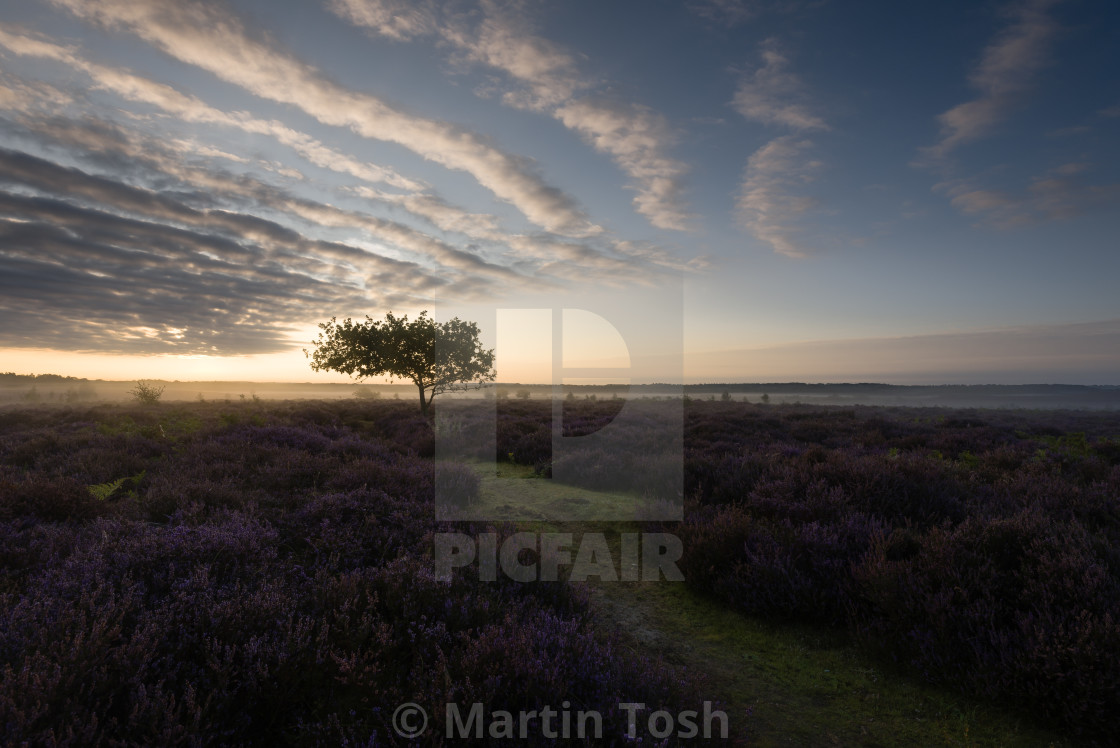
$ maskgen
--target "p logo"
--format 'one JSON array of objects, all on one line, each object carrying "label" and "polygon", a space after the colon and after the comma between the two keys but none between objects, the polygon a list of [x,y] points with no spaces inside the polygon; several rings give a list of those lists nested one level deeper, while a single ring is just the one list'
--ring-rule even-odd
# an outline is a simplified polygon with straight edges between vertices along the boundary
[{"label": "p logo", "polygon": [[[681,520],[683,510],[682,285],[678,277],[668,286],[594,294],[539,295],[522,305],[437,307],[437,319],[456,317],[477,321],[485,337],[489,330],[497,359],[497,387],[445,397],[436,409],[436,519],[507,521],[532,520],[570,521]],[[466,468],[482,476],[481,496],[463,495]]]}]

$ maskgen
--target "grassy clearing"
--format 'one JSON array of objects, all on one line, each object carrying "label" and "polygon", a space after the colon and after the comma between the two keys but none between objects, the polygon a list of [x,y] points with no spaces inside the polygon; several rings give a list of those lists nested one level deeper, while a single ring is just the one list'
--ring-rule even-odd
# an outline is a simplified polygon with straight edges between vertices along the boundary
[{"label": "grassy clearing", "polygon": [[788,746],[1068,746],[1059,736],[1032,728],[1006,712],[915,682],[872,664],[849,644],[844,633],[801,626],[778,626],[746,617],[688,589],[684,583],[604,583],[595,587],[595,600],[607,623],[628,633],[636,646],[656,648],[670,660],[708,674],[718,697],[726,702],[734,724],[749,709],[748,728],[752,746]]},{"label": "grassy clearing", "polygon": [[601,522],[624,517],[633,517],[637,503],[633,497],[623,494],[567,486],[542,478],[529,467],[508,463],[498,463],[495,471],[493,463],[478,462],[473,465],[481,480],[479,501],[458,512],[456,517],[464,520],[499,517],[512,522],[545,522],[560,518],[580,522]]},{"label": "grassy clearing", "polygon": [[[741,742],[759,746],[971,746],[980,747],[1051,746],[1061,748],[1072,745],[1057,734],[1036,729],[1017,716],[920,683],[869,661],[851,645],[844,632],[805,626],[779,626],[743,615],[681,583],[592,583],[592,599],[604,631],[620,632],[636,650],[655,653],[710,677],[713,699],[721,701]],[[578,544],[581,532],[606,532],[615,558],[619,559],[619,533],[642,530],[638,523],[604,522],[599,518],[618,517],[620,507],[633,505],[633,499],[625,495],[574,489],[535,476],[530,468],[502,463],[496,474],[480,465],[481,497],[475,507],[480,517],[508,516],[525,530],[572,532]],[[561,523],[544,519],[566,514],[573,520]],[[586,502],[572,502],[573,494]]]}]

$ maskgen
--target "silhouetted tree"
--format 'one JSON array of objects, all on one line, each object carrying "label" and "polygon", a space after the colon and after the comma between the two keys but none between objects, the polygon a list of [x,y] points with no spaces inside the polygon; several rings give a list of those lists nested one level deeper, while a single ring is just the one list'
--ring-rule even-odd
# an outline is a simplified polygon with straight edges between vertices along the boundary
[{"label": "silhouetted tree", "polygon": [[406,315],[396,316],[390,311],[382,322],[366,317],[365,323],[355,323],[349,318],[339,324],[335,318],[319,325],[322,332],[314,342],[315,352],[303,351],[311,360],[311,368],[316,371],[333,370],[361,379],[374,376],[385,376],[411,380],[419,390],[421,412],[427,415],[431,398],[467,382],[481,383],[494,380],[494,351],[482,349],[477,324],[456,318],[438,324],[424,312],[411,322]]}]

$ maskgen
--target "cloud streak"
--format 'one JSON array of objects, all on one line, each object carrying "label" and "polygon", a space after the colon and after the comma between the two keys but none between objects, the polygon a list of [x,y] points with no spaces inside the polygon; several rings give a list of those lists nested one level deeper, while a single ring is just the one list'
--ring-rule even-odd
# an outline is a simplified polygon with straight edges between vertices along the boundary
[{"label": "cloud streak", "polygon": [[1083,173],[1089,170],[1089,164],[1071,161],[1032,179],[1025,190],[1018,192],[980,188],[968,180],[957,180],[938,184],[935,189],[948,195],[953,206],[967,215],[975,216],[984,224],[1003,230],[1017,229],[1048,221],[1072,219],[1093,209],[1120,204],[1120,184],[1090,184],[1084,178]]},{"label": "cloud streak", "polygon": [[732,103],[733,107],[746,119],[768,125],[777,125],[800,131],[825,131],[830,129],[823,119],[811,113],[800,78],[789,70],[789,58],[782,53],[776,40],[772,38],[763,42],[761,53],[763,64],[741,80]]},{"label": "cloud streak", "polygon": [[475,23],[470,17],[447,13],[440,15],[440,5],[431,2],[403,3],[398,0],[332,0],[329,7],[342,18],[385,37],[402,40],[433,34],[456,49],[465,63],[483,65],[506,74],[512,82],[500,96],[504,104],[553,116],[598,151],[609,156],[631,180],[635,209],[657,228],[686,231],[695,217],[688,211],[683,194],[687,165],[669,155],[676,138],[666,119],[648,107],[595,93],[600,84],[581,74],[576,57],[535,32],[517,10],[486,0],[480,3],[481,20]]},{"label": "cloud streak", "polygon": [[737,203],[738,218],[741,224],[758,239],[770,245],[775,252],[791,258],[802,258],[810,254],[810,250],[796,239],[797,230],[793,224],[816,204],[815,199],[798,193],[801,188],[814,180],[821,166],[820,162],[807,158],[805,154],[813,145],[810,141],[787,135],[772,140],[749,157]]},{"label": "cloud streak", "polygon": [[[769,245],[776,253],[792,258],[804,258],[812,251],[798,239],[798,221],[816,205],[817,200],[803,194],[804,187],[815,179],[823,164],[808,155],[814,144],[800,135],[783,135],[770,140],[749,157],[736,203],[737,221],[757,239]],[[812,113],[801,78],[789,70],[790,62],[775,38],[769,38],[761,44],[762,65],[742,78],[731,104],[746,120],[799,132],[830,130],[828,124],[819,116]]]},{"label": "cloud streak", "polygon": [[479,135],[453,125],[402,112],[372,95],[339,86],[310,65],[281,50],[269,40],[249,33],[241,21],[216,6],[189,0],[154,0],[140,4],[125,0],[51,0],[80,18],[112,28],[126,28],[172,57],[205,70],[260,97],[299,108],[322,123],[350,129],[364,137],[398,144],[445,168],[467,172],[492,193],[520,210],[530,221],[550,231],[577,236],[595,234],[601,229],[591,224],[573,198],[545,182],[528,159],[503,152]]},{"label": "cloud streak", "polygon": [[0,25],[0,45],[17,55],[57,61],[88,74],[97,88],[111,92],[129,101],[152,105],[164,112],[192,123],[217,125],[236,129],[251,135],[268,136],[293,149],[312,164],[370,182],[380,182],[407,190],[422,190],[423,186],[398,174],[391,169],[359,161],[325,145],[316,139],[274,120],[263,120],[244,113],[227,113],[209,106],[196,97],[184,94],[171,87],[126,71],[90,62],[84,59],[73,49],[34,37],[13,33]]},{"label": "cloud streak", "polygon": [[986,136],[1002,121],[1029,90],[1034,76],[1049,63],[1048,49],[1059,28],[1047,12],[1061,0],[1025,0],[1008,11],[1010,22],[984,50],[979,63],[969,76],[969,84],[980,93],[978,97],[955,106],[938,116],[942,136],[936,144],[922,151],[925,158],[934,162],[942,160],[958,147]]}]

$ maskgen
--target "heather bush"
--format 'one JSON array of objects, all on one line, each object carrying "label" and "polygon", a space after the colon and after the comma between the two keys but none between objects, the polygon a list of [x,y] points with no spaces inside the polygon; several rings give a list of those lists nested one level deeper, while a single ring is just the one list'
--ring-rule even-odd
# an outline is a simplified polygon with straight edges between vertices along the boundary
[{"label": "heather bush", "polygon": [[478,500],[480,492],[480,480],[476,472],[466,465],[438,460],[435,467],[435,487],[436,495],[441,502],[447,502],[456,507],[465,507]]},{"label": "heather bush", "polygon": [[37,519],[50,522],[83,521],[108,514],[112,507],[106,502],[95,497],[85,483],[70,477],[60,477],[34,472],[25,476],[11,471],[6,471],[0,475],[0,521],[17,518]]},{"label": "heather bush", "polygon": [[881,538],[853,572],[860,589],[853,611],[853,632],[867,646],[935,681],[954,684],[984,697],[1027,705],[1031,710],[1086,736],[1111,733],[1120,707],[1120,672],[1116,655],[1120,650],[1120,580],[1106,550],[1081,523],[1057,521],[1034,509],[1026,509],[1011,517],[989,520],[972,517],[954,528],[935,528],[918,539],[897,534]]}]

